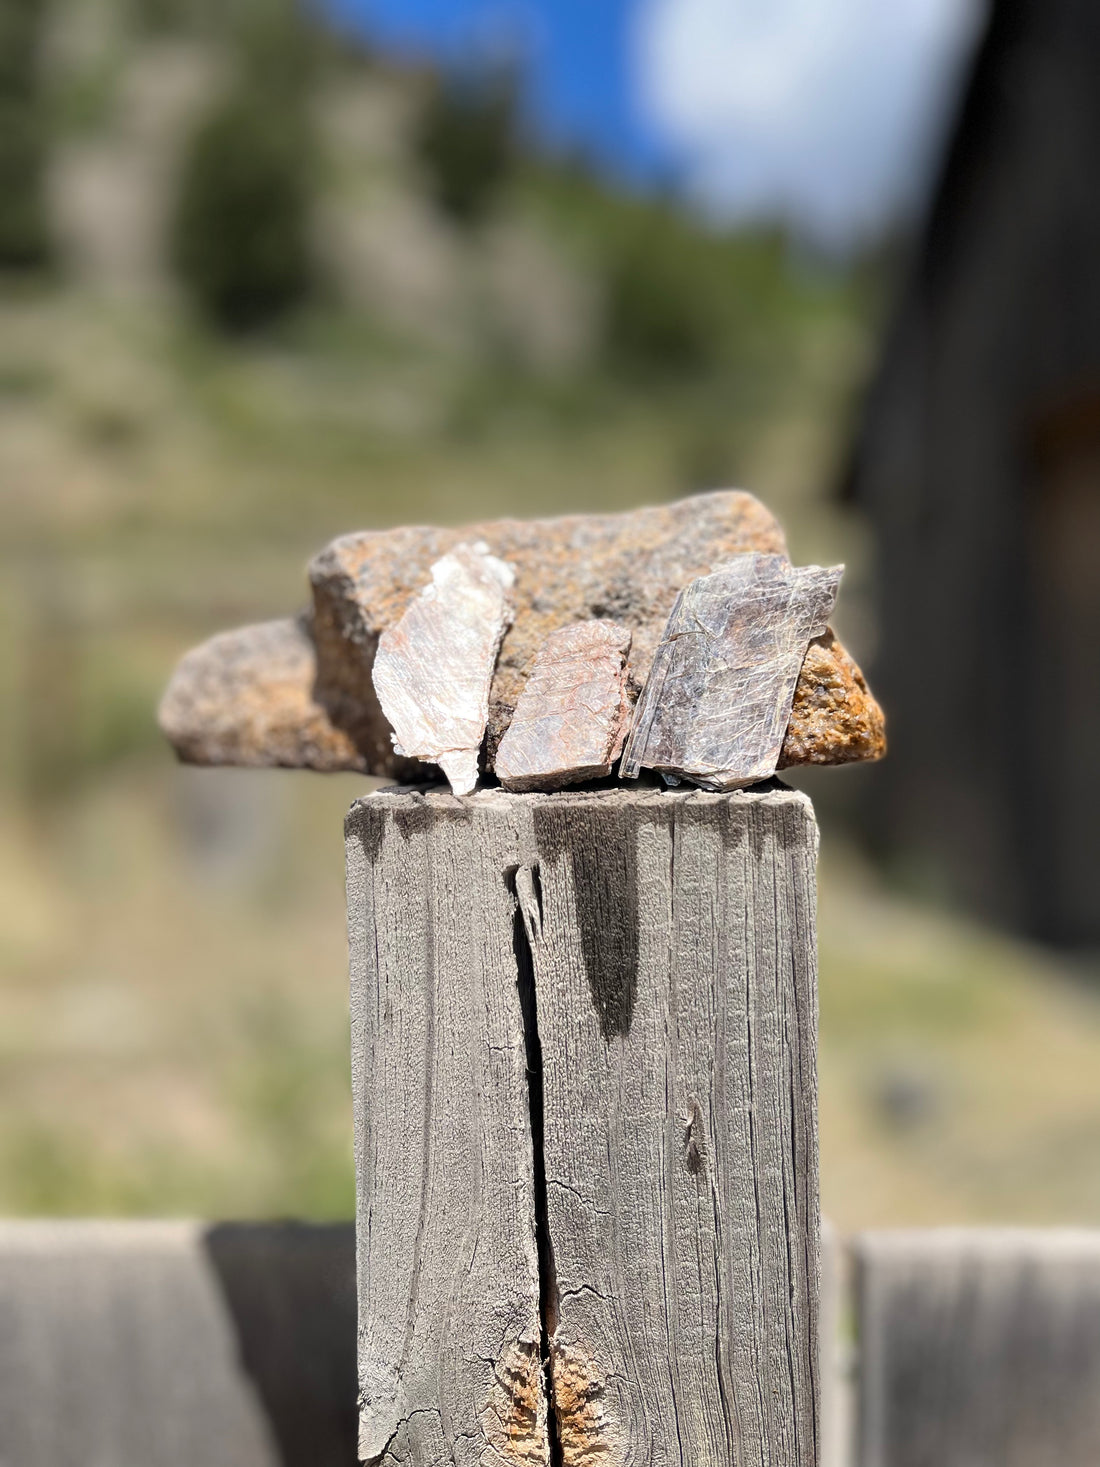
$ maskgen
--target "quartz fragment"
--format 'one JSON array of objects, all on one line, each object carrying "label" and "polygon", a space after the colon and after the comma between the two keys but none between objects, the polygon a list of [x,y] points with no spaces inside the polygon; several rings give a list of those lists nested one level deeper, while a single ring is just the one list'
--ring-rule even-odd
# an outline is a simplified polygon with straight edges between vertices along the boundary
[{"label": "quartz fragment", "polygon": [[431,581],[398,621],[381,634],[373,667],[373,683],[382,710],[392,727],[393,748],[399,755],[440,764],[456,794],[470,793],[477,784],[479,753],[487,724],[489,691],[500,643],[512,615],[508,593],[514,582],[514,571],[480,543],[460,545],[430,566]]},{"label": "quartz fragment", "polygon": [[644,767],[715,790],[727,790],[757,782],[776,773],[799,674],[810,640],[823,634],[835,601],[843,567],[793,567],[784,556],[749,554],[685,586],[674,607],[640,699],[622,761],[621,774],[633,778]]},{"label": "quartz fragment", "polygon": [[621,751],[629,721],[630,703],[626,685],[626,659],[631,643],[631,631],[609,620],[591,620],[570,624],[549,635],[541,645],[496,754],[495,772],[507,790],[552,790],[587,779],[607,777]]}]

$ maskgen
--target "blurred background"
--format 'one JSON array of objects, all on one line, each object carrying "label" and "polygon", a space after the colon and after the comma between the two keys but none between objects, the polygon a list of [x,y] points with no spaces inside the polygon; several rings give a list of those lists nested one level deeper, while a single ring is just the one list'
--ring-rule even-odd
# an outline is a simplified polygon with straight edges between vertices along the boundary
[{"label": "blurred background", "polygon": [[179,654],[209,633],[305,603],[304,561],[336,533],[386,524],[633,507],[724,484],[750,488],[781,516],[797,561],[848,562],[837,625],[886,704],[893,748],[886,765],[801,776],[821,815],[821,1115],[823,1206],[839,1227],[977,1220],[1100,1223],[1100,919],[1095,741],[1100,712],[1100,225],[1094,170],[1100,131],[1100,20],[1084,0],[771,0],[329,0],[0,0],[0,1212],[343,1218],[353,1213],[341,823],[358,777],[179,769],[154,727],[156,700]]}]

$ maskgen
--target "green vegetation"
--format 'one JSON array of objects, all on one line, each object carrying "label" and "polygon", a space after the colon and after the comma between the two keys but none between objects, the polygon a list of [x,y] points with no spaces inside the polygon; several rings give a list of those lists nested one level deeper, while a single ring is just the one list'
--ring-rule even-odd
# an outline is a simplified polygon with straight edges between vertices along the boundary
[{"label": "green vegetation", "polygon": [[301,302],[310,286],[309,197],[310,152],[304,123],[293,103],[286,105],[264,89],[245,87],[217,105],[195,133],[186,161],[173,231],[173,262],[199,310],[215,325],[233,331],[267,325]]},{"label": "green vegetation", "polygon": [[47,0],[5,0],[0,9],[0,269],[24,269],[43,266],[49,257],[49,238],[44,199],[44,178],[47,153],[47,111],[42,85],[41,55]]},{"label": "green vegetation", "polygon": [[437,78],[432,85],[417,128],[415,143],[416,157],[425,172],[432,195],[439,207],[461,225],[475,226],[491,212],[517,161],[518,149],[515,78],[506,71],[488,71]]},{"label": "green vegetation", "polygon": [[[714,231],[671,205],[615,191],[579,168],[514,151],[460,228],[422,154],[426,79],[319,39],[287,49],[285,26],[300,23],[281,0],[97,0],[114,27],[56,46],[46,92],[87,99],[52,144],[61,153],[69,268],[32,293],[0,280],[0,1203],[2,1211],[347,1216],[352,1198],[341,817],[362,779],[177,769],[155,730],[155,703],[176,657],[211,632],[302,605],[305,558],[333,535],[367,525],[626,508],[726,482],[749,485],[783,517],[797,559],[848,562],[844,599],[857,652],[865,559],[860,528],[828,495],[874,343],[880,285],[864,268],[811,271],[775,233]],[[956,1218],[1100,1219],[1100,1015],[1036,953],[900,904],[840,848],[827,812],[860,777],[856,771],[819,780],[825,828],[822,912],[822,1120],[825,1203],[840,1224]],[[186,216],[206,301],[200,314],[169,288],[162,224]],[[89,0],[52,0],[51,25],[78,29]],[[287,100],[287,131],[253,125],[277,93]],[[305,240],[320,244],[321,288],[305,290]]]},{"label": "green vegetation", "polygon": [[200,313],[211,323],[230,332],[267,326],[303,301],[315,276],[310,237],[316,159],[308,110],[308,92],[315,50],[313,37],[292,3],[274,5],[247,4],[231,29],[230,53],[236,55],[236,73],[229,93],[217,98],[189,141],[175,210],[171,246],[172,263]]}]

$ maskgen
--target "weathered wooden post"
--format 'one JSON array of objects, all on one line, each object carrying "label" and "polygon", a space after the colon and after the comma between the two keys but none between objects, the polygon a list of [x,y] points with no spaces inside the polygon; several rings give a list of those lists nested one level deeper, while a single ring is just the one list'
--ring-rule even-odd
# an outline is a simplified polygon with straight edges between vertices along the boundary
[{"label": "weathered wooden post", "polygon": [[161,704],[161,725],[187,760],[352,768],[400,779],[446,776],[452,793],[394,789],[357,802],[347,821],[358,1199],[360,1450],[367,1463],[692,1467],[819,1467],[817,1154],[815,1104],[814,820],[808,800],[774,783],[776,769],[881,757],[883,718],[859,670],[828,626],[843,567],[792,566],[781,527],[752,496],[730,490],[630,514],[360,533],[336,540],[312,562],[310,618],[225,633],[184,657]]},{"label": "weathered wooden post", "polygon": [[668,1463],[683,1467],[814,1467],[817,1462],[817,1185],[814,902],[815,820],[806,797],[778,786],[761,793],[660,792],[650,788],[542,795],[380,792],[353,805],[347,824],[358,1196],[361,1455],[368,1463]]}]

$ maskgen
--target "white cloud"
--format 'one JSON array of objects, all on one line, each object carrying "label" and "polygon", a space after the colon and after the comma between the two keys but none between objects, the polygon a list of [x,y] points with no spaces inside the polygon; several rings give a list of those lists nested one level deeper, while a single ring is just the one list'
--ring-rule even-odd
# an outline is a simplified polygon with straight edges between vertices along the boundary
[{"label": "white cloud", "polygon": [[635,72],[645,115],[683,163],[691,190],[708,208],[731,219],[784,218],[824,243],[840,246],[873,230],[919,196],[945,105],[954,92],[960,63],[968,55],[982,18],[982,0],[641,0],[635,41]]}]

